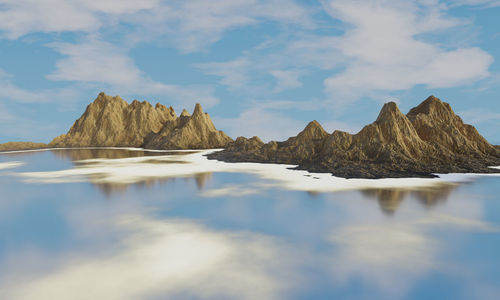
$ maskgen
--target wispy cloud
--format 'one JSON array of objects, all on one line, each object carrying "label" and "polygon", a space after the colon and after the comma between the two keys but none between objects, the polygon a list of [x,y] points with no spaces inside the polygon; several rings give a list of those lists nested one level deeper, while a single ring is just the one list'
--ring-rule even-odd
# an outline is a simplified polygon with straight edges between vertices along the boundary
[{"label": "wispy cloud", "polygon": [[372,91],[392,91],[405,90],[418,85],[424,85],[430,88],[452,87],[476,81],[489,75],[488,69],[493,61],[493,57],[481,49],[473,47],[467,48],[447,49],[435,43],[427,42],[417,36],[432,33],[442,33],[451,28],[463,25],[463,21],[446,15],[445,8],[435,0],[423,5],[410,1],[354,1],[334,0],[324,2],[326,11],[334,18],[343,22],[346,26],[345,32],[336,40],[336,45],[345,58],[345,70],[326,79],[324,83],[326,92],[333,97],[339,95],[356,98]]},{"label": "wispy cloud", "polygon": [[303,85],[301,81],[299,81],[300,72],[292,70],[273,70],[269,72],[273,75],[277,82],[275,89],[275,93],[286,89],[291,89],[299,87]]},{"label": "wispy cloud", "polygon": [[127,50],[93,36],[89,36],[79,43],[52,43],[48,45],[66,57],[56,62],[56,71],[46,76],[48,80],[61,81],[69,81],[83,83],[95,86],[100,90],[104,90],[125,95],[134,94],[166,96],[169,102],[180,103],[184,105],[191,105],[198,101],[207,107],[212,106],[220,101],[213,95],[213,89],[208,86],[183,86],[168,84],[152,80],[149,76],[140,70],[128,55]]},{"label": "wispy cloud", "polygon": [[16,39],[24,35],[35,32],[65,32],[69,31],[90,32],[94,32],[98,30],[106,24],[111,24],[116,22],[121,18],[140,11],[149,9],[153,9],[159,5],[160,1],[156,0],[135,1],[131,0],[120,1],[104,0],[100,1],[86,0],[67,1],[63,0],[2,0],[0,3],[2,7],[0,14],[1,23],[0,30],[6,38]]}]

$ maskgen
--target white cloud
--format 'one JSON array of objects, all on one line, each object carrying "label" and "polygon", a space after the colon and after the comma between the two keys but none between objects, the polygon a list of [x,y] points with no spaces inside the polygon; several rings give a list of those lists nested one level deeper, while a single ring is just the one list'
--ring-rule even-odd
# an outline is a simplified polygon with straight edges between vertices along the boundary
[{"label": "white cloud", "polygon": [[204,73],[218,76],[223,78],[218,83],[234,88],[239,88],[247,84],[249,80],[247,73],[250,66],[249,61],[243,58],[233,60],[224,62],[212,62],[200,64],[196,64],[195,67],[203,71]]},{"label": "white cloud", "polygon": [[193,0],[191,1],[173,1],[163,2],[161,6],[153,11],[136,15],[132,22],[139,24],[142,28],[135,37],[140,39],[163,35],[168,36],[170,44],[184,52],[190,52],[203,50],[209,45],[219,40],[226,31],[239,27],[255,25],[262,22],[271,21],[287,24],[296,24],[311,27],[313,23],[310,18],[310,11],[292,0],[240,0],[236,1],[226,0],[215,0],[211,1],[201,0]]},{"label": "white cloud", "polygon": [[285,140],[289,137],[295,135],[306,126],[306,123],[302,121],[296,120],[291,117],[281,113],[266,109],[262,107],[254,107],[241,112],[237,118],[213,118],[218,127],[225,130],[231,137],[243,136],[250,137],[257,136],[264,141],[277,140]]},{"label": "white cloud", "polygon": [[74,81],[94,85],[100,90],[104,90],[112,93],[150,95],[166,96],[168,101],[191,106],[198,101],[208,108],[219,102],[213,94],[213,88],[206,86],[184,86],[172,85],[154,81],[137,67],[134,62],[128,55],[125,50],[108,42],[103,41],[93,36],[89,36],[83,42],[75,44],[69,43],[52,43],[48,45],[67,57],[56,62],[56,71],[46,76],[49,80],[60,81]]},{"label": "white cloud", "polygon": [[34,32],[60,32],[73,31],[94,32],[100,29],[104,24],[108,24],[113,21],[115,17],[121,16],[147,9],[154,9],[160,2],[156,0],[135,1],[133,0],[117,1],[109,0],[75,0],[71,1],[59,0],[1,0],[2,9],[0,12],[0,18],[2,21],[0,25],[0,31],[3,31],[5,36],[12,39]]},{"label": "white cloud", "polygon": [[16,39],[27,34],[35,32],[80,32],[95,33],[101,30],[118,26],[122,24],[130,24],[135,27],[134,31],[127,36],[132,40],[150,40],[154,38],[163,37],[172,46],[187,52],[203,50],[206,46],[220,39],[225,31],[239,27],[252,25],[267,21],[271,21],[312,26],[312,22],[309,18],[309,10],[291,0],[241,0],[237,1],[221,0],[208,1],[204,0],[185,1],[173,0],[164,1],[160,0],[149,0],[141,1],[127,0],[123,1],[105,0],[76,0],[72,1],[58,0],[0,0],[2,6],[0,30],[7,38]]},{"label": "white cloud", "polygon": [[76,94],[72,88],[57,88],[51,89],[31,90],[23,89],[12,82],[12,75],[0,69],[0,97],[4,100],[28,103],[40,103],[57,102],[66,101],[71,102],[71,100]]},{"label": "white cloud", "polygon": [[494,60],[489,54],[478,48],[460,48],[451,50],[434,43],[424,41],[420,36],[424,34],[440,33],[464,23],[459,20],[445,15],[443,6],[434,1],[421,5],[412,1],[379,0],[370,2],[335,0],[325,2],[326,11],[334,18],[338,19],[346,25],[344,34],[336,38],[336,45],[345,58],[345,70],[330,77],[324,81],[326,92],[333,97],[339,96],[356,98],[374,91],[395,91],[409,89],[416,85],[424,85],[430,88],[453,87],[485,78],[489,75],[488,68]]},{"label": "white cloud", "polygon": [[275,92],[278,92],[286,89],[290,89],[299,87],[303,85],[299,80],[300,72],[296,71],[286,70],[273,70],[269,72],[275,77],[277,83],[275,88]]}]

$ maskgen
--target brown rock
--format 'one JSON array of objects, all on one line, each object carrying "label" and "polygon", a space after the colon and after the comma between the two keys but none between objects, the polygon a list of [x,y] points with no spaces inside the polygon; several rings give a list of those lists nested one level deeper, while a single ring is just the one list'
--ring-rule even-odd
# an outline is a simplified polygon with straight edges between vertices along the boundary
[{"label": "brown rock", "polygon": [[44,143],[23,142],[9,142],[1,144],[0,145],[0,151],[4,151],[23,150],[41,149],[49,147],[48,146],[48,145]]},{"label": "brown rock", "polygon": [[223,148],[233,141],[223,132],[217,130],[213,124],[209,115],[203,112],[200,103],[196,104],[192,117],[185,109],[178,119],[166,121],[160,132],[154,132],[147,136],[144,142],[143,147],[151,149],[198,149]]},{"label": "brown rock", "polygon": [[469,155],[479,155],[492,154],[496,152],[495,148],[486,141],[477,131],[473,126],[463,123],[462,119],[454,113],[450,105],[433,96],[430,96],[418,106],[410,110],[407,116],[411,121],[421,139],[427,142],[435,144],[454,153]]},{"label": "brown rock", "polygon": [[166,107],[159,103],[154,107],[146,101],[140,102],[136,100],[129,104],[118,96],[112,97],[101,92],[93,103],[89,104],[83,115],[76,121],[67,134],[62,135],[56,138],[50,143],[50,147],[139,147],[143,146],[152,149],[195,149],[218,148],[223,147],[233,141],[222,132],[216,130],[208,114],[204,113],[201,105],[197,103],[192,117],[185,109],[178,118],[172,107]]},{"label": "brown rock", "polygon": [[165,122],[176,118],[174,110],[159,104],[154,107],[146,101],[142,102],[135,100],[129,104],[118,96],[112,97],[101,92],[92,104],[88,105],[83,115],[76,121],[67,134],[64,134],[54,139],[49,145],[53,147],[115,147],[119,146],[124,147],[137,147],[143,144],[145,136],[152,132],[159,132]]},{"label": "brown rock", "polygon": [[232,144],[223,151],[209,155],[210,158],[232,161],[274,162],[298,165],[298,168],[316,172],[329,172],[337,176],[352,178],[413,177],[434,177],[433,173],[466,172],[489,173],[498,171],[487,167],[500,164],[500,154],[499,147],[490,145],[477,131],[473,126],[463,123],[460,117],[455,115],[449,104],[431,96],[409,112],[405,117],[394,102],[385,103],[376,121],[366,126],[358,133],[354,135],[336,130],[329,136],[316,121],[312,122],[298,135],[283,142],[272,142],[259,146],[249,147],[247,141]]}]

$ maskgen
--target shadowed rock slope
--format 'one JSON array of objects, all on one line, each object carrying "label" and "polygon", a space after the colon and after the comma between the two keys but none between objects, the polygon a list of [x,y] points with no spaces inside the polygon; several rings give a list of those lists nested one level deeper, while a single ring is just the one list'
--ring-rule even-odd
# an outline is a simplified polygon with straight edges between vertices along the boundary
[{"label": "shadowed rock slope", "polygon": [[255,162],[296,164],[297,168],[317,172],[329,172],[336,176],[351,178],[418,177],[434,177],[432,173],[471,172],[484,173],[499,172],[487,166],[500,165],[500,152],[497,147],[490,144],[481,136],[473,126],[466,124],[454,113],[449,104],[431,96],[404,116],[394,102],[385,103],[376,121],[366,126],[355,135],[340,131],[327,134],[317,121],[310,122],[302,132],[284,142],[270,142],[265,144],[256,137],[249,139],[240,137],[223,151],[211,154],[209,158],[235,162]]},{"label": "shadowed rock slope", "polygon": [[185,110],[178,118],[172,107],[166,107],[158,103],[155,107],[146,101],[140,102],[136,100],[129,104],[118,96],[112,97],[101,92],[92,104],[88,105],[83,115],[76,121],[67,134],[62,135],[54,139],[48,146],[53,147],[144,147],[155,149],[222,148],[232,141],[224,132],[216,130],[208,115],[202,111],[201,105],[197,104],[192,117]]}]

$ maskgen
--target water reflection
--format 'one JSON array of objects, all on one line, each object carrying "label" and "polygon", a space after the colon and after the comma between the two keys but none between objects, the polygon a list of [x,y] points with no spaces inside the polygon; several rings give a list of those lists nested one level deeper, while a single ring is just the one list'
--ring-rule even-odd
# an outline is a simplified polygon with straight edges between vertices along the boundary
[{"label": "water reflection", "polygon": [[429,187],[414,189],[371,189],[361,190],[362,195],[368,198],[377,200],[380,208],[386,215],[393,215],[397,210],[404,199],[409,198],[414,198],[426,208],[431,208],[435,206],[439,203],[445,202],[449,197],[454,189],[455,189],[460,185],[456,184],[443,184]]},{"label": "water reflection", "polygon": [[112,229],[117,229],[124,234],[115,245],[110,245],[113,251],[96,253],[75,253],[69,257],[55,257],[49,253],[39,253],[38,259],[51,260],[53,267],[47,270],[33,271],[23,261],[23,255],[14,255],[10,258],[17,263],[17,269],[24,269],[26,273],[15,274],[1,284],[2,295],[8,299],[147,299],[281,299],[294,288],[295,279],[289,270],[292,265],[288,257],[291,253],[284,245],[271,238],[247,232],[229,231],[217,231],[190,220],[158,220],[142,216],[122,216],[109,222],[100,230],[112,233]]},{"label": "water reflection", "polygon": [[[131,151],[127,149],[72,149],[53,152],[70,159],[74,168],[53,171],[37,172],[23,172],[15,174],[23,179],[28,183],[62,183],[90,181],[95,184],[119,184],[126,185],[149,182],[153,179],[161,181],[167,178],[195,178],[200,189],[204,186],[203,174],[218,172],[235,173],[243,173],[255,175],[270,188],[283,188],[289,190],[305,191],[312,195],[319,193],[349,190],[376,189],[403,189],[434,186],[449,182],[463,182],[478,178],[472,175],[452,174],[440,175],[440,178],[390,178],[377,180],[363,179],[348,179],[335,177],[327,173],[309,173],[305,171],[290,170],[290,165],[247,163],[227,163],[219,161],[209,160],[203,156],[215,150],[180,152],[164,152],[159,153],[144,151]],[[397,207],[398,201],[391,196],[386,196],[387,192],[374,192],[381,195],[383,204],[390,211]],[[434,201],[430,198],[423,201]]]},{"label": "water reflection", "polygon": [[[158,186],[162,186],[170,182],[175,182],[177,178],[156,178],[144,179],[140,181],[133,183],[129,184],[125,183],[103,182],[99,176],[95,174],[89,175],[90,183],[94,186],[107,197],[110,197],[117,194],[124,194],[132,187],[136,188],[141,190],[152,189]],[[199,174],[195,174],[191,177],[185,178],[183,179],[190,180],[194,180],[196,187],[201,192],[212,177],[212,173],[201,173]]]},{"label": "water reflection", "polygon": [[175,151],[169,152],[162,152],[139,150],[134,150],[123,148],[124,149],[106,148],[77,148],[75,149],[58,149],[50,150],[56,157],[65,159],[69,159],[74,162],[77,161],[92,159],[119,159],[135,157],[155,156],[174,155],[179,155],[192,153],[194,152],[180,152]]},{"label": "water reflection", "polygon": [[[454,291],[457,285],[473,294],[479,282],[489,289],[497,285],[499,264],[498,255],[499,219],[497,198],[487,204],[481,196],[497,194],[498,186],[494,180],[479,180],[470,186],[454,190],[458,185],[437,185],[433,187],[400,187],[416,181],[343,180],[324,174],[310,176],[275,165],[227,164],[205,160],[201,155],[185,154],[123,157],[105,152],[102,158],[83,155],[54,156],[47,152],[38,158],[45,161],[41,169],[33,160],[26,159],[23,166],[11,170],[17,177],[0,176],[0,266],[0,299],[7,299],[194,299],[426,299],[425,289],[439,290],[432,298],[469,299],[474,297]],[[497,299],[483,293],[480,299]],[[105,201],[112,194],[117,201]],[[335,193],[347,189],[356,191]]]}]

